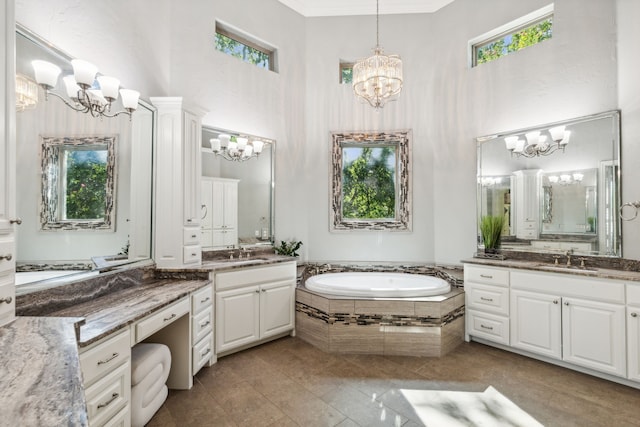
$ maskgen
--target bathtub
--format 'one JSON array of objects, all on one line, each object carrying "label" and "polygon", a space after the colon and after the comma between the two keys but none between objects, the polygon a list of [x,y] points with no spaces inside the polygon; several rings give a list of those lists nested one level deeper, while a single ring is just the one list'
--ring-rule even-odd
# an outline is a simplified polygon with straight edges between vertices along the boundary
[{"label": "bathtub", "polygon": [[366,298],[385,298],[424,297],[440,295],[450,292],[451,288],[449,282],[437,277],[417,274],[378,272],[342,272],[340,273],[327,273],[311,276],[305,281],[305,287],[312,291],[330,295]]}]

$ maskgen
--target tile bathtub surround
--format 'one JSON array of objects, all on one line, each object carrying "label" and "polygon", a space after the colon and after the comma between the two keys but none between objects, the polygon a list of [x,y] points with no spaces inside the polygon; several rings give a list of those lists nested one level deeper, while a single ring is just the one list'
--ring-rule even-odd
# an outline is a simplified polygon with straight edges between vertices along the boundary
[{"label": "tile bathtub surround", "polygon": [[357,353],[387,355],[443,356],[463,342],[464,328],[464,292],[455,288],[440,301],[418,301],[397,299],[393,300],[341,299],[336,300],[317,295],[299,287],[296,291],[296,331],[298,337],[323,350],[338,353]]},{"label": "tile bathtub surround", "polygon": [[2,354],[2,363],[0,367],[0,407],[2,411],[0,425],[13,426],[87,426],[87,410],[84,395],[78,350],[76,342],[76,324],[83,319],[64,318],[19,317],[16,320],[0,329],[0,354]]}]

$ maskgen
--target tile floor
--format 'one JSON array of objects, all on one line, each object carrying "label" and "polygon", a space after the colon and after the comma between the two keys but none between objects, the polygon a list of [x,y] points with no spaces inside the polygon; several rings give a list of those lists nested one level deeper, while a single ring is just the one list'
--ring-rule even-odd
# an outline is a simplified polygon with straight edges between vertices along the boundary
[{"label": "tile floor", "polygon": [[640,426],[640,390],[635,389],[476,343],[464,343],[445,358],[425,358],[327,354],[296,338],[288,337],[222,358],[212,367],[203,369],[195,378],[193,388],[188,391],[171,391],[164,405],[149,423],[147,427],[168,426],[338,426],[342,427],[388,425],[410,427],[424,425],[400,393],[400,389],[446,390],[482,392],[490,385],[546,426],[616,426]]}]

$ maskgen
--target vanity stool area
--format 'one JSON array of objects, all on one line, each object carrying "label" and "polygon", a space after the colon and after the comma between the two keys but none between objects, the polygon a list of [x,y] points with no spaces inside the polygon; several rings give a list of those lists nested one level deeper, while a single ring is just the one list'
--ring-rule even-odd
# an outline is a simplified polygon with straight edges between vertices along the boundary
[{"label": "vanity stool area", "polygon": [[640,388],[640,273],[622,270],[566,268],[560,266],[522,261],[495,261],[475,258],[464,262],[464,278],[466,297],[466,341],[475,341],[559,365],[636,388]]}]

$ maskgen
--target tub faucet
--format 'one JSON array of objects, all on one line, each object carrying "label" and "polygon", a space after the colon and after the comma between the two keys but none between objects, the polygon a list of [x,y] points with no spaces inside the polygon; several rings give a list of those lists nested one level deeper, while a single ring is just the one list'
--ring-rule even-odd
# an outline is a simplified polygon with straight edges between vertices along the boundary
[{"label": "tub faucet", "polygon": [[571,249],[570,249],[566,251],[567,261],[566,265],[567,267],[571,267],[571,255],[573,254],[573,250]]}]

